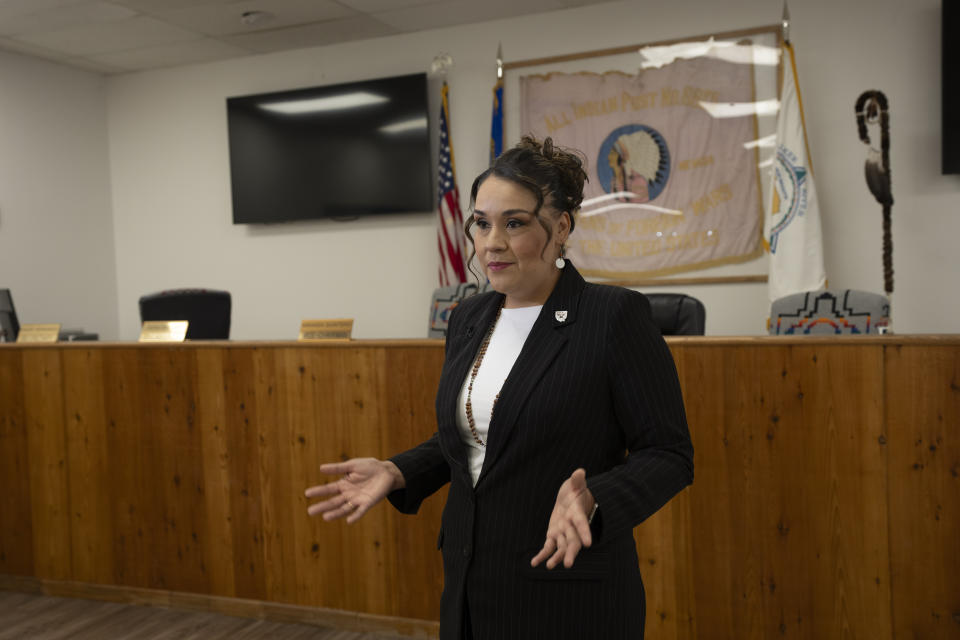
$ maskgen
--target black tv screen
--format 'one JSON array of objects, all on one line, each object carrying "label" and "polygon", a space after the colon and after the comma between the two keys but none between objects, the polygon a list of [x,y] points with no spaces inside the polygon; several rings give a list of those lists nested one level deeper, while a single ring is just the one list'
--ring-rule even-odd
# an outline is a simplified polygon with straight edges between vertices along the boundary
[{"label": "black tv screen", "polygon": [[371,214],[433,211],[434,199],[429,134],[427,79],[423,73],[403,76],[288,91],[228,98],[227,108],[234,224],[261,223]]}]

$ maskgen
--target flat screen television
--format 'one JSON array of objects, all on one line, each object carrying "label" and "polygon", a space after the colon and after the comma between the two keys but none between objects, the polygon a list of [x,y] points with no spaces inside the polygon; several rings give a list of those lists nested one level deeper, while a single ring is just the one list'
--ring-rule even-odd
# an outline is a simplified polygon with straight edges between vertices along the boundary
[{"label": "flat screen television", "polygon": [[433,211],[434,199],[426,73],[295,90],[227,98],[227,115],[234,224],[265,223],[333,217],[356,217],[361,215]]},{"label": "flat screen television", "polygon": [[19,325],[12,301],[12,297],[9,289],[0,289],[0,342],[15,342],[19,333]]}]

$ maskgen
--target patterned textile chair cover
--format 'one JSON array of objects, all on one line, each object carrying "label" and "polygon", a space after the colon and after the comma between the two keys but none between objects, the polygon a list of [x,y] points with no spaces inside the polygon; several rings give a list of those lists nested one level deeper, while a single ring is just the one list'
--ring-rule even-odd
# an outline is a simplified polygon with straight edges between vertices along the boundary
[{"label": "patterned textile chair cover", "polygon": [[479,285],[474,282],[467,282],[435,289],[432,297],[429,320],[428,333],[428,338],[445,338],[448,324],[449,314],[460,301],[467,297],[486,290],[487,282]]},{"label": "patterned textile chair cover", "polygon": [[231,321],[231,296],[229,292],[209,289],[175,289],[142,296],[139,301],[141,321],[156,320],[164,321],[185,320],[189,321],[186,339],[195,340],[228,339]]},{"label": "patterned textile chair cover", "polygon": [[871,334],[884,333],[890,322],[890,303],[888,298],[880,294],[848,289],[844,290],[823,290],[800,293],[782,297],[772,302],[768,328],[770,335],[809,335]]}]

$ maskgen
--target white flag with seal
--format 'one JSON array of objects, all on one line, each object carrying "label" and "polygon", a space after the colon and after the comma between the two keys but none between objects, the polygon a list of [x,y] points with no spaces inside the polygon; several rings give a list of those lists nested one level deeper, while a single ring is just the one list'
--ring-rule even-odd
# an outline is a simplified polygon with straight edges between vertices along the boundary
[{"label": "white flag with seal", "polygon": [[765,242],[770,253],[769,280],[769,297],[771,301],[790,294],[824,288],[826,281],[819,207],[809,156],[800,95],[792,46],[785,44],[783,85],[777,127],[777,143],[768,216],[765,217]]}]

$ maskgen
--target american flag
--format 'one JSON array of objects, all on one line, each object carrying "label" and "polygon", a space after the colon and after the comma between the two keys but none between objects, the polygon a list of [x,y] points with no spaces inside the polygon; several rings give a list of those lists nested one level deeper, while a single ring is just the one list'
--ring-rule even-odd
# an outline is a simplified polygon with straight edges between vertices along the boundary
[{"label": "american flag", "polygon": [[463,225],[463,217],[459,202],[459,194],[455,177],[454,158],[448,125],[449,120],[448,87],[445,82],[442,89],[442,103],[440,125],[440,140],[438,178],[439,203],[438,217],[439,281],[441,287],[466,282],[465,257],[466,240]]}]

